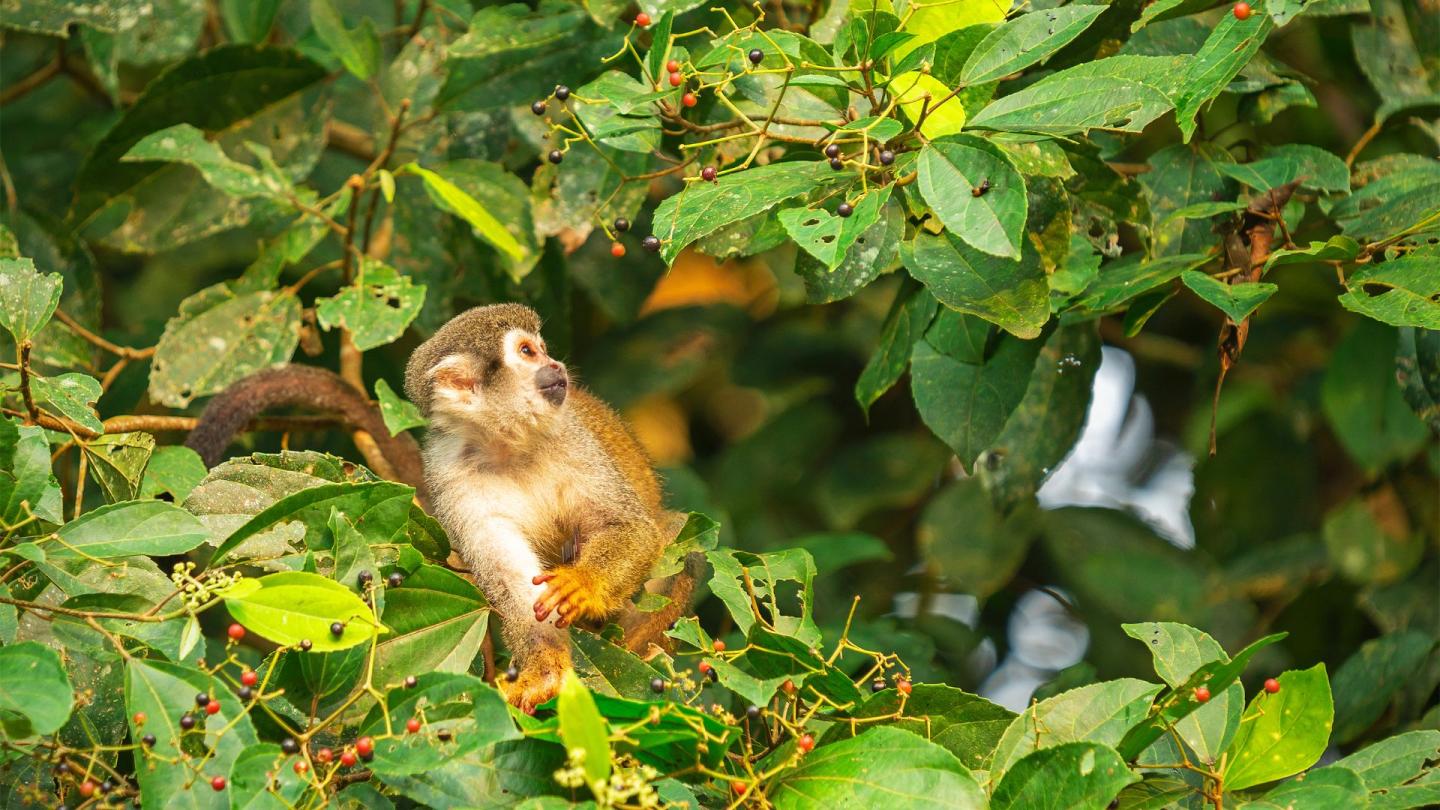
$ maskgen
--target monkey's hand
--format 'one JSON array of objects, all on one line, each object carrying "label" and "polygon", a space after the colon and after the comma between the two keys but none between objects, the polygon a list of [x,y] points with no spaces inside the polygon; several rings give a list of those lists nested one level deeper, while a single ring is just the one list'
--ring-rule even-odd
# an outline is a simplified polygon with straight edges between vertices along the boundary
[{"label": "monkey's hand", "polygon": [[577,621],[602,619],[609,615],[614,606],[603,578],[583,566],[562,566],[533,578],[533,584],[546,586],[546,590],[534,605],[536,621],[543,621],[554,611],[559,614],[556,627],[563,628]]}]

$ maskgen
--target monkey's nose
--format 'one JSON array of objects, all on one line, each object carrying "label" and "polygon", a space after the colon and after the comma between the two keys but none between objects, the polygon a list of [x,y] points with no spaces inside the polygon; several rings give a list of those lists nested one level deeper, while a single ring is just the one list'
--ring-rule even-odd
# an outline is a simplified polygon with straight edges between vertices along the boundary
[{"label": "monkey's nose", "polygon": [[563,367],[556,362],[541,368],[536,374],[535,380],[536,386],[541,395],[554,406],[558,406],[563,403],[567,393],[568,379]]}]

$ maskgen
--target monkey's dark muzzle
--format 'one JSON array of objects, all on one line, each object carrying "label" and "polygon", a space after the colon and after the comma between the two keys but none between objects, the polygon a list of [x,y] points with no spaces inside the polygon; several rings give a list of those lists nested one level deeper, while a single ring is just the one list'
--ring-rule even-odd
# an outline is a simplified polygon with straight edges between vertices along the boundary
[{"label": "monkey's dark muzzle", "polygon": [[568,377],[562,367],[548,366],[538,371],[535,378],[537,388],[542,397],[553,406],[559,407],[565,400],[568,389]]}]

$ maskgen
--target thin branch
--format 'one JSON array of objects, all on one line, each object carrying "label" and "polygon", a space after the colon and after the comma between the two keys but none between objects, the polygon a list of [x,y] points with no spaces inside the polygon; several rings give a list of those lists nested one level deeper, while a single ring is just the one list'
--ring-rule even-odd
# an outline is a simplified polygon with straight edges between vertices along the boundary
[{"label": "thin branch", "polygon": [[156,350],[154,346],[143,349],[137,349],[116,344],[90,331],[68,314],[57,308],[54,314],[59,321],[79,337],[106,351],[128,360],[137,360],[149,358],[155,354]]},{"label": "thin branch", "polygon": [[0,92],[0,106],[8,105],[47,83],[64,71],[63,52],[59,52],[56,57],[37,70],[23,77]]},{"label": "thin branch", "polygon": [[33,398],[30,382],[29,360],[33,344],[28,340],[24,340],[19,348],[19,364],[20,387],[27,414],[26,425],[32,425],[37,423],[41,415],[38,407]]}]

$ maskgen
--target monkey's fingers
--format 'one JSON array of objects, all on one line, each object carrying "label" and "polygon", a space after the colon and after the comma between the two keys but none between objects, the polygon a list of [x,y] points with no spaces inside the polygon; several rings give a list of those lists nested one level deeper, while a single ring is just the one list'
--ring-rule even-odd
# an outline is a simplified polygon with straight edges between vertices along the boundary
[{"label": "monkey's fingers", "polygon": [[571,576],[560,576],[556,581],[555,574],[545,575],[553,579],[547,585],[547,590],[534,605],[534,610],[538,621],[542,621],[560,604],[569,600],[569,597],[582,588],[583,584],[578,578]]}]

